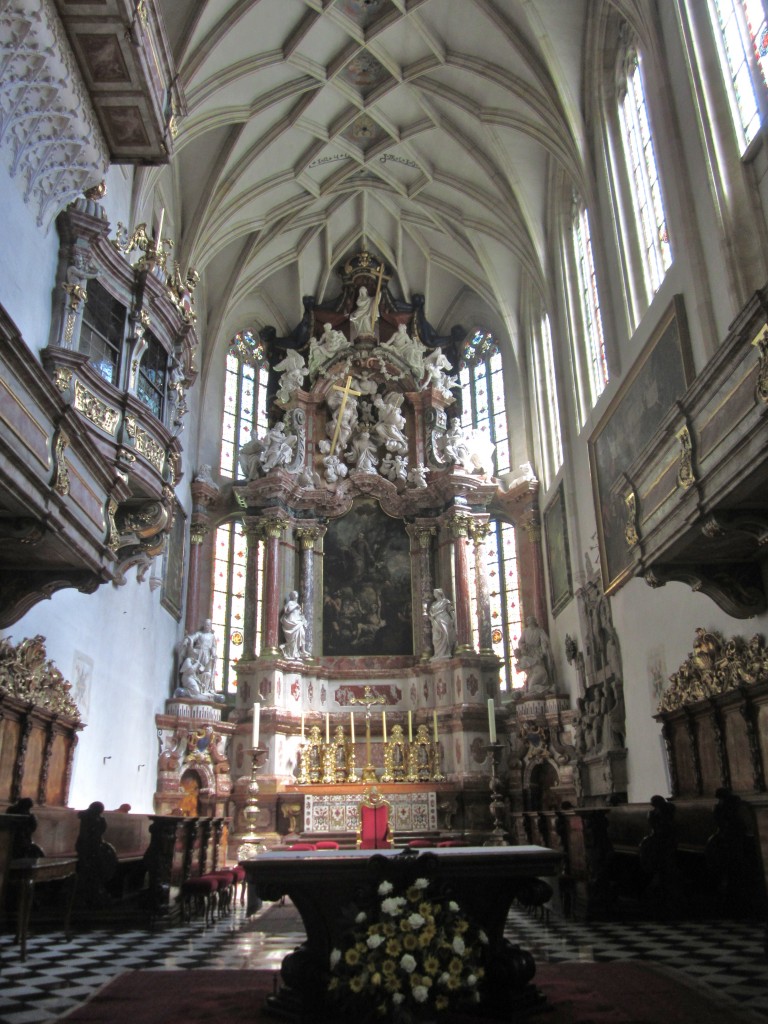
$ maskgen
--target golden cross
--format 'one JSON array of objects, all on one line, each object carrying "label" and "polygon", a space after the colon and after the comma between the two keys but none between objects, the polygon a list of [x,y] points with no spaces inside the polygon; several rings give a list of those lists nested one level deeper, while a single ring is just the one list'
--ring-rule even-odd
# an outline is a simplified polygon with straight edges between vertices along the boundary
[{"label": "golden cross", "polygon": [[375,704],[386,704],[386,698],[381,694],[374,696],[370,685],[366,685],[364,689],[364,695],[362,698],[350,697],[350,704],[360,704],[365,706],[366,710],[366,718],[370,718],[371,706]]},{"label": "golden cross", "polygon": [[362,393],[351,388],[352,377],[348,376],[344,387],[334,384],[332,388],[343,393],[341,403],[337,412],[337,420],[330,451],[330,455],[334,454],[340,431],[343,413],[349,394],[359,397]]}]

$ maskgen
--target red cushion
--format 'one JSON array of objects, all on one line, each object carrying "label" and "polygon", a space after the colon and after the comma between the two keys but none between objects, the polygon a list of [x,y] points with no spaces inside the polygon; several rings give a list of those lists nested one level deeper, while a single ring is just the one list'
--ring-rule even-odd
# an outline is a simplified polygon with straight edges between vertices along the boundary
[{"label": "red cushion", "polygon": [[293,851],[313,851],[317,848],[315,844],[309,843],[300,843],[302,842],[293,844],[290,848]]},{"label": "red cushion", "polygon": [[414,849],[427,848],[433,848],[435,844],[433,841],[425,839],[416,839],[408,842],[408,848]]},{"label": "red cushion", "polygon": [[339,846],[338,842],[332,841],[319,841],[315,844],[316,850],[338,850]]},{"label": "red cushion", "polygon": [[439,848],[454,847],[465,847],[471,845],[463,840],[448,840],[436,843]]},{"label": "red cushion", "polygon": [[214,878],[210,876],[202,876],[197,878],[187,880],[183,882],[181,888],[183,893],[194,895],[198,894],[203,895],[209,895],[218,890],[218,881]]}]

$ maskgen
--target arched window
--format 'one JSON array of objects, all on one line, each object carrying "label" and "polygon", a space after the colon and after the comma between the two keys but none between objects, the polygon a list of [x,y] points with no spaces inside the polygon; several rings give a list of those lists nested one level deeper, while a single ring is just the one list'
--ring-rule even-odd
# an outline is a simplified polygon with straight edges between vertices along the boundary
[{"label": "arched window", "polygon": [[[495,445],[495,475],[510,471],[510,449],[501,355],[491,333],[482,327],[469,333],[465,342],[459,367],[462,402],[461,424],[464,429],[472,428],[486,433]],[[506,690],[523,684],[524,677],[518,678],[514,665],[514,649],[518,645],[521,628],[515,530],[512,524],[498,520],[490,522],[491,529],[485,541],[486,565],[490,603],[492,651],[501,659],[501,687]],[[472,620],[475,648],[479,645],[475,559],[470,559],[470,587]]]},{"label": "arched window", "polygon": [[549,486],[563,463],[563,451],[552,339],[549,317],[545,314],[539,322],[539,330],[533,334],[532,356],[537,416],[543,464],[542,468],[545,487]]},{"label": "arched window", "polygon": [[734,127],[738,135],[740,152],[742,156],[758,132],[761,121],[761,109],[766,109],[766,65],[768,61],[768,26],[761,0],[708,0],[717,49],[727,93]]},{"label": "arched window", "polygon": [[[582,354],[586,357],[586,366],[589,391],[590,407],[594,407],[609,379],[601,311],[588,213],[585,206],[575,199],[572,220],[572,233],[576,270],[576,283],[578,290],[578,307],[580,322],[575,334],[583,338]],[[576,358],[577,366],[583,367],[583,359]]]},{"label": "arched window", "polygon": [[[221,474],[235,479],[239,475],[238,452],[255,431],[259,437],[267,431],[267,413],[266,400],[268,371],[264,349],[257,337],[249,331],[242,331],[235,336],[226,355],[225,388],[220,465]],[[235,669],[243,650],[245,626],[245,586],[248,548],[241,521],[233,521],[221,525],[216,532],[214,551],[214,585],[212,623],[217,639],[218,654],[216,687],[227,693],[233,691],[236,685]],[[252,557],[256,559],[257,580],[255,589],[257,605],[253,610],[257,629],[256,652],[260,650],[260,601],[264,551],[261,541],[253,541]]]},{"label": "arched window", "polygon": [[645,299],[648,304],[658,290],[672,262],[672,252],[669,240],[661,186],[658,172],[650,121],[647,107],[640,55],[634,48],[625,51],[619,85],[619,119],[627,169],[631,202],[645,287]]}]

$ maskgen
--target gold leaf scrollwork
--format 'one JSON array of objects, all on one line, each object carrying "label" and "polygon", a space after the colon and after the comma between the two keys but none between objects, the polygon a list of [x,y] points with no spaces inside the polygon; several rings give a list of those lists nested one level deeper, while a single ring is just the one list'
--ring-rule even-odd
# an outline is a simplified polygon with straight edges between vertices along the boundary
[{"label": "gold leaf scrollwork", "polygon": [[751,686],[768,679],[768,654],[763,637],[757,634],[746,640],[740,637],[726,639],[718,632],[698,627],[695,632],[694,648],[680,668],[670,676],[670,685],[661,698],[658,708],[659,713],[673,711],[688,705],[746,686]]},{"label": "gold leaf scrollwork", "polygon": [[757,400],[764,404],[768,404],[768,325],[764,325],[761,330],[751,343],[758,351],[758,369],[756,387],[756,396]]},{"label": "gold leaf scrollwork", "polygon": [[116,552],[120,545],[120,532],[116,520],[116,515],[118,508],[118,503],[114,498],[110,497],[107,503],[106,515],[107,523],[107,546],[111,551]]},{"label": "gold leaf scrollwork", "polygon": [[62,367],[56,367],[53,373],[53,382],[57,389],[62,392],[66,391],[69,387],[72,381],[73,375],[73,371]]},{"label": "gold leaf scrollwork", "polygon": [[111,435],[115,435],[120,416],[119,412],[112,408],[92,394],[80,381],[75,380],[75,407],[77,411],[82,413],[86,418]]},{"label": "gold leaf scrollwork", "polygon": [[36,706],[77,721],[81,719],[79,709],[69,693],[71,686],[51,660],[46,657],[45,639],[41,634],[14,645],[9,638],[0,638],[0,691],[29,702]]},{"label": "gold leaf scrollwork", "polygon": [[126,417],[126,432],[134,441],[134,449],[145,457],[158,471],[162,470],[165,457],[165,448],[147,432],[140,427],[134,417]]},{"label": "gold leaf scrollwork", "polygon": [[53,486],[55,491],[62,496],[68,495],[70,491],[68,464],[64,453],[70,442],[69,438],[63,430],[58,430],[54,437],[53,444],[53,457],[54,465]]},{"label": "gold leaf scrollwork", "polygon": [[680,444],[680,466],[678,472],[677,479],[678,485],[684,489],[688,489],[695,481],[696,479],[693,467],[693,449],[691,436],[688,427],[685,426],[677,432],[676,436]]}]

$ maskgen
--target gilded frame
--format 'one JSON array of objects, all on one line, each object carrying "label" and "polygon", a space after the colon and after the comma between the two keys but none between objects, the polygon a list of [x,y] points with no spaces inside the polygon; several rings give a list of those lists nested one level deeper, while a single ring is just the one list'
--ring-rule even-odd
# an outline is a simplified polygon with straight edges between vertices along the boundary
[{"label": "gilded frame", "polygon": [[179,503],[175,501],[173,524],[167,538],[162,562],[161,605],[179,621],[182,614],[185,567],[186,517]]}]

